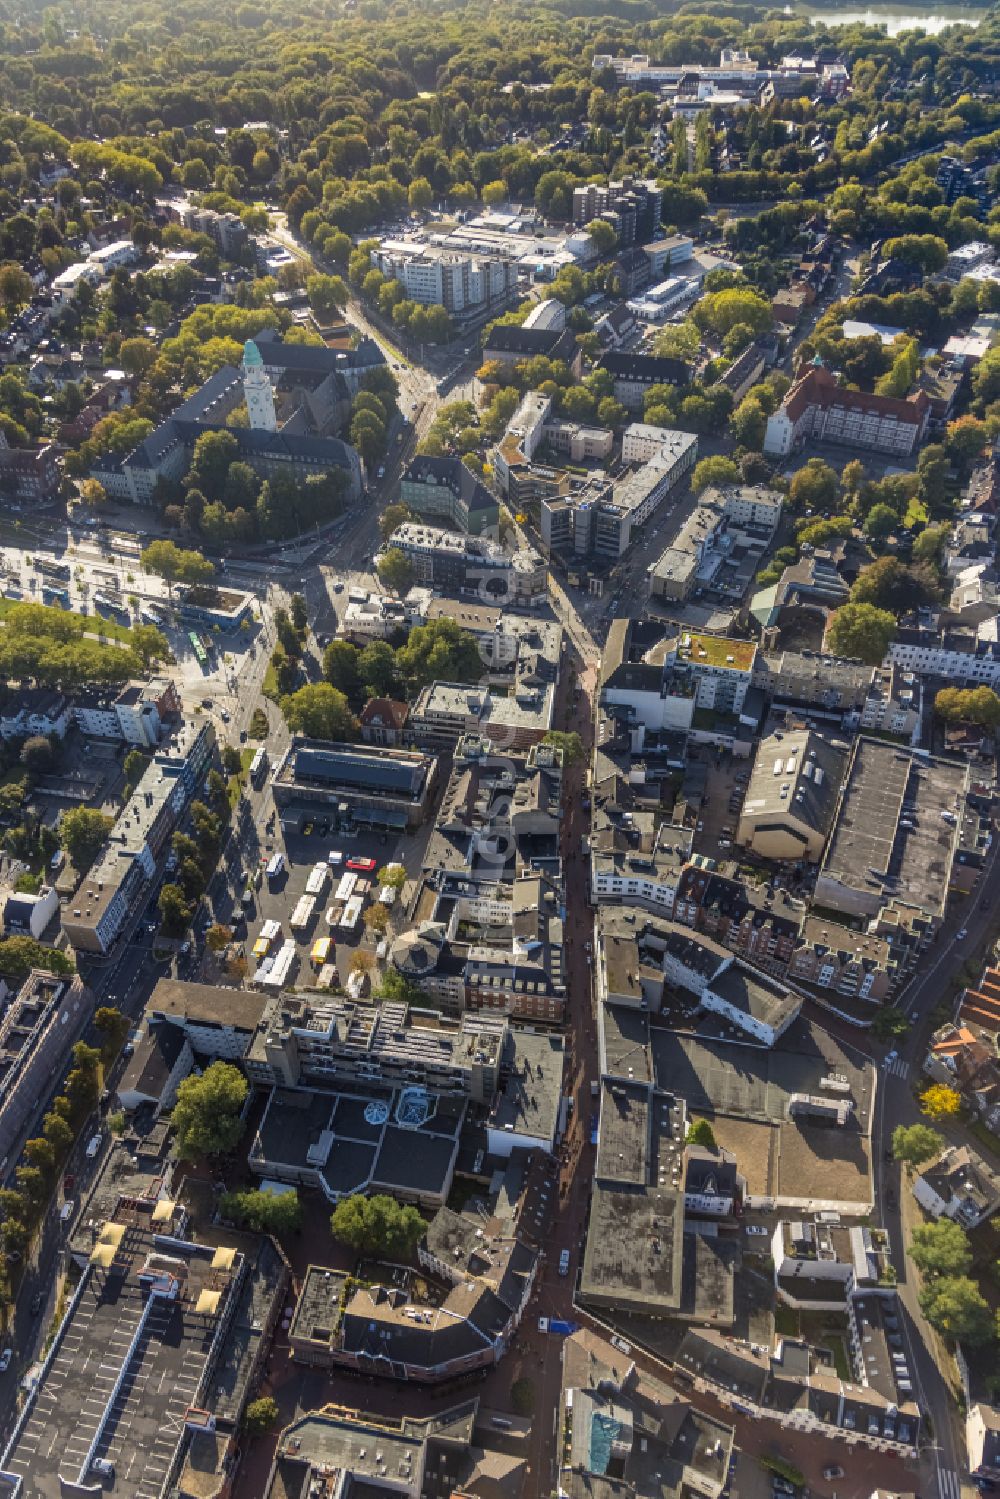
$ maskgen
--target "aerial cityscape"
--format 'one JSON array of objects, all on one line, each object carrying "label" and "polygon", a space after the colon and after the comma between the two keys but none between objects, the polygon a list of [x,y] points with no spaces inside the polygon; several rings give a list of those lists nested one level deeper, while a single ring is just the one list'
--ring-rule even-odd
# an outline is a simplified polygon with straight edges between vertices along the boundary
[{"label": "aerial cityscape", "polygon": [[8,0],[0,9],[0,1499],[989,1499],[1000,1478],[1000,13],[987,3],[869,6],[717,0],[179,0]]}]

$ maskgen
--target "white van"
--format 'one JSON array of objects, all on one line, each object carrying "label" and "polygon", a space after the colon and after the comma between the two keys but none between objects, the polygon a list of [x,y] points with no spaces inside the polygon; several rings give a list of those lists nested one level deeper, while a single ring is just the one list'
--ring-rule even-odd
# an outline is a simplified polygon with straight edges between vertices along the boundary
[{"label": "white van", "polygon": [[100,1133],[97,1133],[89,1139],[85,1152],[88,1159],[94,1159],[100,1151],[102,1143],[102,1137]]},{"label": "white van", "polygon": [[63,1205],[60,1211],[60,1221],[63,1226],[67,1225],[75,1213],[76,1207],[76,1203],[75,1199],[68,1199]]}]

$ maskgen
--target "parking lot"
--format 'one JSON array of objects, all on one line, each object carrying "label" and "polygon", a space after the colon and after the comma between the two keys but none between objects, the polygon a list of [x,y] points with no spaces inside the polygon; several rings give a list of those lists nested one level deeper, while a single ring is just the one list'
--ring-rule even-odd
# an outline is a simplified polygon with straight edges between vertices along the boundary
[{"label": "parking lot", "polygon": [[[381,893],[376,873],[388,864],[402,864],[410,874],[419,868],[429,829],[410,834],[332,830],[322,817],[314,824],[306,823],[301,833],[282,833],[276,817],[274,832],[267,836],[259,854],[261,877],[251,906],[244,908],[247,916],[246,951],[250,981],[266,953],[253,951],[267,923],[279,925],[280,933],[270,940],[268,951],[273,954],[287,941],[295,941],[295,957],[287,980],[302,988],[317,983],[324,962],[335,965],[336,983],[346,991],[357,951],[366,951],[375,963],[381,933],[368,927],[365,919]],[[283,869],[270,879],[265,868],[276,852],[283,855]],[[398,893],[392,901],[387,935],[391,942],[400,901]],[[332,945],[324,958],[312,958],[316,942],[329,937]],[[296,909],[308,895],[310,901],[300,908],[300,919],[292,929]],[[348,908],[356,914],[354,926],[341,924],[351,917]]]},{"label": "parking lot", "polygon": [[749,760],[735,759],[726,752],[719,756],[709,751],[708,778],[704,800],[699,814],[693,847],[695,853],[722,861],[741,856],[734,842],[742,802],[751,767]]}]

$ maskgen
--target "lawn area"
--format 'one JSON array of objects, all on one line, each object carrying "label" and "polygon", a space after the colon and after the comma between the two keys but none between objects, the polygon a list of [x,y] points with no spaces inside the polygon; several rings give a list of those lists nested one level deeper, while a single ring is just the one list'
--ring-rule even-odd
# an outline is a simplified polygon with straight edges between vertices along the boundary
[{"label": "lawn area", "polygon": [[273,663],[269,663],[263,679],[261,690],[263,696],[276,703],[278,702],[279,696],[276,673]]},{"label": "lawn area", "polygon": [[994,1156],[1000,1157],[1000,1139],[988,1127],[982,1120],[977,1119],[968,1121],[966,1126],[971,1134]]},{"label": "lawn area", "polygon": [[793,1337],[797,1337],[799,1333],[799,1317],[797,1311],[781,1302],[776,1302],[774,1310],[775,1333],[779,1335]]}]

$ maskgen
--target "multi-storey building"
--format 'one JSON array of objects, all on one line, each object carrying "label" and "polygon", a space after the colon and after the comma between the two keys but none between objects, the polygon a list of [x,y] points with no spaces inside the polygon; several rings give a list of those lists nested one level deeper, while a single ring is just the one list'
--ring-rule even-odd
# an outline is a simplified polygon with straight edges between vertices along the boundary
[{"label": "multi-storey building", "polygon": [[412,562],[417,581],[443,591],[476,598],[489,605],[510,602],[534,603],[546,594],[546,571],[542,559],[527,548],[511,554],[499,544],[484,537],[465,536],[417,522],[406,522],[395,530],[385,544],[385,550],[398,549]]},{"label": "multi-storey building", "polygon": [[93,996],[78,977],[68,978],[33,969],[8,1005],[0,1022],[0,1169],[6,1174],[13,1168],[23,1139],[41,1111],[52,1077],[58,1073],[93,1010]]},{"label": "multi-storey building", "polygon": [[174,740],[157,750],[132,795],[116,821],[104,849],[64,910],[63,928],[73,947],[85,952],[106,953],[114,946],[130,918],[135,914],[157,872],[158,862],[168,841],[203,782],[213,756],[216,740],[211,720],[185,722]]},{"label": "multi-storey building", "polygon": [[402,240],[384,240],[372,251],[372,264],[386,276],[402,284],[406,298],[425,305],[441,305],[458,321],[480,319],[500,309],[515,297],[518,291],[518,267],[512,260],[484,255],[465,254],[424,243],[416,244]]},{"label": "multi-storey building", "polygon": [[60,476],[54,445],[47,443],[40,446],[27,448],[11,448],[4,433],[0,431],[0,493],[20,501],[41,503],[53,499],[58,492]]},{"label": "multi-storey building", "polygon": [[914,452],[926,433],[931,411],[930,399],[921,390],[906,399],[876,395],[845,388],[821,365],[813,365],[789,390],[779,408],[768,419],[763,451],[774,456],[787,456],[812,440],[906,457]]},{"label": "multi-storey building", "polygon": [[572,211],[574,224],[586,225],[596,218],[603,218],[615,227],[620,245],[627,246],[651,240],[661,221],[662,190],[654,179],[640,180],[625,178],[605,185],[591,183],[573,190]]},{"label": "multi-storey building", "polygon": [[456,527],[467,535],[496,537],[498,533],[499,513],[497,501],[490,491],[459,458],[446,456],[438,457],[417,455],[402,473],[400,484],[400,499],[418,518],[436,524],[441,521]]}]

